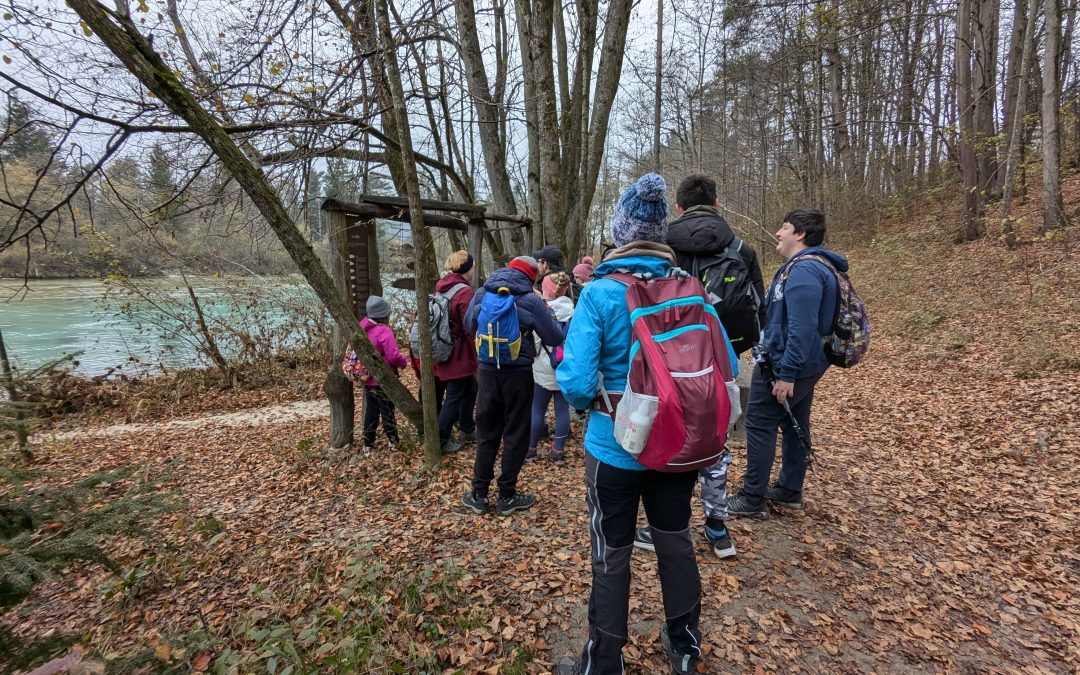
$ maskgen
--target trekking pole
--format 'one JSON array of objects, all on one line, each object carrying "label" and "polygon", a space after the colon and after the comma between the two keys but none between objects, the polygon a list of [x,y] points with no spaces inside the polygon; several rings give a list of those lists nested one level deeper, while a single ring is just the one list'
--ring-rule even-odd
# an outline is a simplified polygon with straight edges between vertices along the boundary
[{"label": "trekking pole", "polygon": [[[786,398],[781,404],[785,411],[788,419],[799,441],[806,453],[808,469],[812,468],[815,452],[811,444],[809,435],[799,423],[793,413]],[[754,362],[760,366],[763,377],[770,388],[774,388],[778,379],[773,368],[771,359],[763,347],[759,344],[752,347],[751,352]]]}]

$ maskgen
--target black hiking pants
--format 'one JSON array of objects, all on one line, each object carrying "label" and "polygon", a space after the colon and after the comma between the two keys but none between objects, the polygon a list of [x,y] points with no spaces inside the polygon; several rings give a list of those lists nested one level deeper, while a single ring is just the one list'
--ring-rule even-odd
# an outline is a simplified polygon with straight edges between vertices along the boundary
[{"label": "black hiking pants", "polygon": [[369,387],[365,386],[365,410],[363,422],[363,444],[368,448],[372,448],[374,444],[377,428],[381,417],[384,432],[389,442],[395,445],[398,441],[398,435],[395,415],[396,411],[395,405],[390,400],[379,386]]},{"label": "black hiking pants", "polygon": [[440,393],[439,398],[442,402],[438,417],[440,441],[441,446],[445,446],[450,439],[453,426],[457,424],[462,433],[474,433],[476,426],[474,416],[477,394],[477,379],[471,375],[465,377],[447,380],[436,380],[437,389],[440,383],[445,393],[445,401]]},{"label": "black hiking pants", "polygon": [[499,499],[511,497],[517,493],[517,480],[527,452],[530,429],[530,419],[533,391],[533,377],[531,369],[492,371],[480,369],[477,374],[476,423],[476,453],[472,491],[478,496],[487,497],[494,474],[494,466],[501,443],[502,447],[501,473],[498,478]]},{"label": "black hiking pants", "polygon": [[663,600],[666,628],[673,649],[681,654],[700,656],[701,635],[698,629],[701,597],[701,583],[689,529],[692,495],[698,472],[669,473],[620,469],[599,461],[586,451],[585,469],[586,493],[589,508],[592,563],[592,590],[589,603],[589,637],[582,654],[582,672],[604,675],[623,673],[622,650],[627,641],[631,571],[630,566],[639,502],[643,503],[655,546]]},{"label": "black hiking pants", "polygon": [[[801,492],[808,465],[808,457],[797,436],[783,407],[772,394],[772,389],[762,375],[760,365],[753,370],[750,393],[745,418],[747,461],[743,479],[742,493],[762,498],[767,494],[772,467],[775,459],[778,427],[783,430],[782,453],[782,465],[777,484],[793,492]],[[810,413],[815,385],[822,376],[795,380],[794,393],[788,400],[793,415],[803,429],[810,435]]]}]

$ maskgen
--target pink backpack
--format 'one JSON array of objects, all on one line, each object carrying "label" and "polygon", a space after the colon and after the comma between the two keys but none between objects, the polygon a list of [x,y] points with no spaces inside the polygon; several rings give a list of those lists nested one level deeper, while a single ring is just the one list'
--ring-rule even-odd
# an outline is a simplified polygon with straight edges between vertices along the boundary
[{"label": "pink backpack", "polygon": [[720,456],[724,449],[731,408],[727,383],[733,380],[728,349],[718,315],[712,306],[700,281],[675,267],[668,276],[662,278],[619,272],[606,276],[628,286],[626,296],[632,327],[630,366],[626,387],[614,410],[615,436],[617,442],[647,468],[665,472],[684,472],[710,465]]}]

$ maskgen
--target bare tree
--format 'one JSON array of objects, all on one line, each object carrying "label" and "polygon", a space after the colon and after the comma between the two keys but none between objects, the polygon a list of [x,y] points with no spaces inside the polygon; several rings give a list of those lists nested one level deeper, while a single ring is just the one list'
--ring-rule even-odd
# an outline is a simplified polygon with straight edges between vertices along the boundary
[{"label": "bare tree", "polygon": [[1046,31],[1046,44],[1042,68],[1042,91],[1041,114],[1043,158],[1043,185],[1044,189],[1041,232],[1063,227],[1068,224],[1064,211],[1060,180],[1060,157],[1061,151],[1060,128],[1060,87],[1059,72],[1061,56],[1061,8],[1059,0],[1043,0]]}]

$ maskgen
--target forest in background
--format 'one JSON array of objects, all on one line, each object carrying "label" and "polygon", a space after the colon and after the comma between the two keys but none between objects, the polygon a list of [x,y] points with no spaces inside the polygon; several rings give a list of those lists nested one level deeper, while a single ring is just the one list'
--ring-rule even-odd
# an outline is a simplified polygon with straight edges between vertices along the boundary
[{"label": "forest in background", "polygon": [[[706,5],[680,0],[648,4],[534,1],[388,4],[393,52],[380,43],[375,2],[272,2],[261,8],[232,7],[211,22],[197,4],[170,1],[132,6],[114,18],[150,38],[179,84],[227,130],[249,160],[259,164],[296,230],[317,246],[324,235],[317,209],[322,197],[407,192],[399,126],[393,120],[385,54],[396,55],[421,197],[491,204],[494,212],[527,214],[542,225],[543,241],[562,246],[571,259],[600,248],[613,204],[624,185],[645,170],[659,170],[672,184],[691,170],[716,176],[729,221],[766,251],[778,217],[797,204],[822,207],[836,228],[865,232],[879,210],[915,190],[962,181],[966,216],[955,228],[958,241],[1008,229],[1007,196],[1024,192],[1032,170],[1041,172],[1050,197],[1043,229],[1062,226],[1058,167],[1080,165],[1075,1],[924,0],[793,3],[726,2]],[[0,155],[4,177],[0,275],[59,276],[120,270],[127,274],[158,274],[175,269],[275,273],[297,271],[251,196],[172,108],[128,79],[124,60],[106,51],[80,14],[10,0],[0,32],[7,40],[3,78],[8,93]],[[487,241],[496,259],[521,246],[517,232],[503,232]],[[59,64],[54,47],[71,39],[76,60]]]}]

